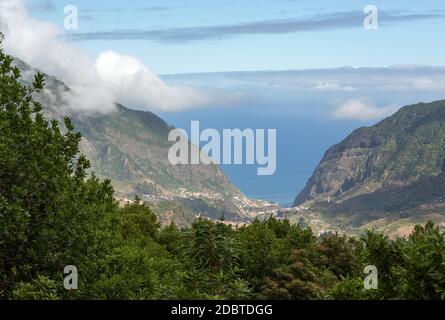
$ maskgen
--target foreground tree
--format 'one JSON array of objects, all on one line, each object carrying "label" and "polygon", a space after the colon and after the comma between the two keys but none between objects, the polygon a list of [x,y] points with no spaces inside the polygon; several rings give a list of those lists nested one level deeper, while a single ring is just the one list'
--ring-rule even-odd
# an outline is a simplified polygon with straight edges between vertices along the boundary
[{"label": "foreground tree", "polygon": [[[104,223],[106,214],[114,211],[116,207],[113,197],[113,190],[109,181],[101,182],[93,176],[86,180],[89,163],[84,156],[79,154],[80,134],[76,133],[69,119],[65,118],[63,129],[55,119],[49,122],[44,118],[41,104],[33,97],[43,89],[45,81],[43,74],[37,74],[31,86],[22,85],[20,70],[14,66],[13,59],[0,50],[0,241],[0,296],[7,297],[15,284],[29,282],[41,275],[61,278],[64,266],[71,264],[86,266],[105,250],[107,233],[103,226],[98,229],[98,225]],[[80,281],[88,283],[87,274],[83,273]]]},{"label": "foreground tree", "polygon": [[416,226],[413,232],[406,241],[399,241],[398,245],[401,255],[401,263],[394,266],[393,271],[396,284],[396,292],[401,299],[410,299],[432,300],[445,299],[445,246],[444,233],[440,232],[439,228],[430,222],[423,226]]}]

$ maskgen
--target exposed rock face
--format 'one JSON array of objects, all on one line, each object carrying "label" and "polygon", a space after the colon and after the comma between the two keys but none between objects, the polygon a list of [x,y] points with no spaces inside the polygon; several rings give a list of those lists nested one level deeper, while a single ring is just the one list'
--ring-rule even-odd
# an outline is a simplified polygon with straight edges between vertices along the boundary
[{"label": "exposed rock face", "polygon": [[[402,108],[392,116],[371,127],[364,127],[355,131],[342,142],[330,148],[326,153],[302,192],[297,196],[294,204],[299,205],[308,201],[319,203],[334,203],[343,210],[366,208],[370,210],[390,204],[393,211],[405,206],[419,204],[419,199],[426,202],[431,201],[442,195],[444,180],[441,175],[445,170],[445,100],[429,103],[421,103]],[[408,191],[412,197],[407,200],[406,196]],[[350,207],[353,202],[354,206]]]}]

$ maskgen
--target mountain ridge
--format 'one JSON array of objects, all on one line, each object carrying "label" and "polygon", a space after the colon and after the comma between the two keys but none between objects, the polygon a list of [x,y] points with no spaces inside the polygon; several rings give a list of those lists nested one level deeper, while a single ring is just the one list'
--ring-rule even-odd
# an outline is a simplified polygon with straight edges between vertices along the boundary
[{"label": "mountain ridge", "polygon": [[440,207],[444,203],[445,193],[445,99],[428,103],[419,103],[403,107],[393,115],[372,126],[357,129],[342,141],[328,149],[303,190],[295,198],[294,206],[310,206],[326,212],[331,215],[344,215],[355,225],[403,213],[408,215],[428,213],[421,208],[435,208],[440,214],[445,213]]},{"label": "mountain ridge", "polygon": [[[246,221],[262,210],[261,206],[274,207],[265,202],[250,200],[234,185],[229,180],[217,165],[172,165],[168,160],[168,151],[174,142],[168,141],[168,133],[175,128],[150,111],[133,110],[117,103],[106,112],[85,112],[75,111],[66,99],[66,93],[71,90],[64,82],[44,73],[47,84],[44,91],[38,96],[44,107],[45,117],[61,121],[66,116],[70,117],[76,130],[82,133],[82,139],[80,145],[81,152],[85,154],[91,163],[91,169],[98,177],[110,179],[120,200],[127,203],[137,195],[143,199],[161,207],[164,212],[171,216],[173,208],[185,217],[182,222],[191,221],[194,215],[202,215],[215,219],[224,215],[226,219]],[[15,59],[15,64],[21,69],[25,82],[31,82],[34,75],[38,71],[19,59]]]}]

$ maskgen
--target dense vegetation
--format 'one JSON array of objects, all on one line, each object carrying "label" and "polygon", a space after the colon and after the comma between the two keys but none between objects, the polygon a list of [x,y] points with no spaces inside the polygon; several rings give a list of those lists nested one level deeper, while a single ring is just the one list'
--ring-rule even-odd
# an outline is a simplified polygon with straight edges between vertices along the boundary
[{"label": "dense vegetation", "polygon": [[[87,173],[89,162],[79,152],[78,146],[81,138],[67,117],[62,127],[57,121],[46,121],[42,114],[42,107],[34,98],[34,94],[44,88],[44,77],[38,73],[31,87],[20,84],[20,71],[12,65],[12,59],[0,50],[0,299],[394,299],[445,299],[445,249],[444,236],[435,225],[418,226],[410,237],[393,241],[379,233],[369,232],[359,239],[333,234],[317,238],[311,231],[273,218],[236,229],[223,223],[198,218],[189,229],[178,229],[174,224],[161,228],[156,215],[148,204],[137,201],[124,207],[119,207],[113,196],[113,189],[109,181],[102,181]],[[379,273],[379,289],[365,290],[363,284],[363,268],[371,264],[377,266]],[[69,291],[63,288],[64,268],[68,265],[75,265],[79,273],[79,289]]]}]

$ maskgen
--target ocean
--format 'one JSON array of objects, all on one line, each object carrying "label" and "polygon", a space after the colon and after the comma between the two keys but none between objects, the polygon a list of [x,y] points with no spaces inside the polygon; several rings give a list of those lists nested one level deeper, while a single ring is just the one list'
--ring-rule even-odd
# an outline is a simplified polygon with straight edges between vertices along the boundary
[{"label": "ocean", "polygon": [[276,202],[283,206],[291,206],[296,196],[304,187],[314,169],[322,158],[325,151],[334,144],[339,142],[357,127],[357,122],[342,122],[340,126],[338,122],[321,118],[317,119],[298,116],[292,117],[288,114],[262,115],[249,116],[246,110],[241,112],[235,109],[215,110],[216,109],[188,111],[177,113],[161,113],[161,117],[174,126],[190,132],[190,122],[199,120],[201,129],[212,128],[220,132],[224,129],[231,129],[235,128],[244,129],[248,128],[255,129],[277,129],[276,172],[270,176],[258,176],[257,171],[257,165],[220,165],[221,169],[236,186],[250,198]]}]

